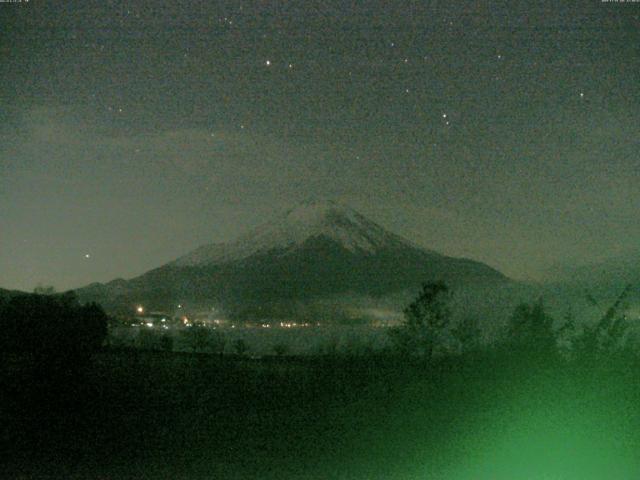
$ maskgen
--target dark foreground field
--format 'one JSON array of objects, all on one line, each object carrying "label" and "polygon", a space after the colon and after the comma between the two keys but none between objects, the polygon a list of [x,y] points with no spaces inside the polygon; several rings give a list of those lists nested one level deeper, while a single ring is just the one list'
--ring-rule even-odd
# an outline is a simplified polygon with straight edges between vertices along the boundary
[{"label": "dark foreground field", "polygon": [[558,361],[536,363],[493,354],[443,359],[428,367],[384,358],[279,358],[258,360],[157,352],[110,351],[96,354],[87,368],[73,374],[35,368],[22,358],[5,358],[2,365],[1,433],[3,466],[1,473],[5,478],[130,479],[444,479],[451,480],[640,479],[640,364],[631,356],[597,366],[581,367]]}]

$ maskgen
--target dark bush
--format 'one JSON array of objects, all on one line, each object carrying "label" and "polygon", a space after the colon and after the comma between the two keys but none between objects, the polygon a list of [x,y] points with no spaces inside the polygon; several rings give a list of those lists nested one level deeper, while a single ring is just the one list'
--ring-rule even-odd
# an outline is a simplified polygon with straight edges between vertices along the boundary
[{"label": "dark bush", "polygon": [[546,313],[542,300],[541,299],[532,305],[524,303],[517,306],[514,311],[508,322],[507,329],[507,341],[511,350],[515,353],[532,356],[547,357],[553,355],[556,351],[556,333],[553,328],[554,320],[551,316]]},{"label": "dark bush", "polygon": [[84,363],[92,353],[100,348],[106,336],[108,317],[100,306],[96,304],[81,305],[72,291],[58,295],[23,294],[15,296],[0,304],[0,350],[4,353],[26,356],[40,363],[72,365]]}]

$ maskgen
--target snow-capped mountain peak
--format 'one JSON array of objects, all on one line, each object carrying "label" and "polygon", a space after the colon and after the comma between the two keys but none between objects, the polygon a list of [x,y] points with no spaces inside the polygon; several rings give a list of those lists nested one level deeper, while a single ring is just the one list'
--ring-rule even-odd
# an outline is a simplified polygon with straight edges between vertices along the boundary
[{"label": "snow-capped mountain peak", "polygon": [[174,266],[195,266],[219,264],[243,259],[258,253],[276,250],[286,250],[302,244],[310,238],[322,237],[332,240],[351,252],[373,253],[382,248],[399,244],[412,245],[407,241],[387,231],[346,205],[331,201],[323,202],[305,202],[249,232],[233,242],[225,244],[215,244],[203,246],[173,262]]},{"label": "snow-capped mountain peak", "polygon": [[[130,308],[132,302],[153,305],[155,309],[169,309],[186,302],[204,308],[217,304],[229,315],[241,318],[274,318],[296,314],[298,305],[315,305],[315,301],[333,304],[339,298],[357,298],[363,294],[367,299],[412,292],[423,282],[441,280],[453,286],[469,284],[495,285],[508,281],[501,273],[482,263],[449,257],[420,247],[386,230],[349,207],[333,202],[306,202],[247,233],[235,241],[223,244],[206,245],[170,263],[160,266],[126,282],[119,281],[106,285],[91,285],[81,292],[85,301],[99,301],[119,308]],[[333,318],[336,313],[332,309],[326,318]],[[308,312],[305,306],[300,312]]]}]

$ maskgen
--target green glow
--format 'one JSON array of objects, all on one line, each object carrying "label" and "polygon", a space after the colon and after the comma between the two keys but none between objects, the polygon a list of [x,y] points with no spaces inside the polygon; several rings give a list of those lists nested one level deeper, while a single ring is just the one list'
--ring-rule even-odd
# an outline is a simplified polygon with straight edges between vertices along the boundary
[{"label": "green glow", "polygon": [[525,386],[514,384],[507,395],[495,395],[495,403],[482,413],[469,413],[469,417],[460,423],[466,425],[459,437],[449,439],[450,450],[446,454],[446,465],[434,468],[424,467],[431,473],[423,477],[453,480],[518,480],[600,480],[605,479],[630,480],[640,477],[640,450],[638,446],[638,407],[628,395],[625,385],[608,382],[589,387],[575,383],[571,386],[547,379],[540,379],[532,385]]}]

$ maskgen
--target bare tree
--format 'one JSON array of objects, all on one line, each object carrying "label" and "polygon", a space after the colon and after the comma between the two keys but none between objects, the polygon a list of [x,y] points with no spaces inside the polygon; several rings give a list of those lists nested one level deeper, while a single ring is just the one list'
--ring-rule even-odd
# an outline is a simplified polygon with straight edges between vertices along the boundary
[{"label": "bare tree", "polygon": [[[603,355],[609,354],[622,347],[629,325],[626,313],[628,306],[625,301],[631,290],[631,285],[627,285],[618,296],[611,306],[609,306],[595,325],[587,325],[583,327],[582,331],[574,340],[573,344],[575,353],[578,359],[588,362],[593,362]],[[591,295],[587,294],[587,298],[593,306],[600,308],[599,304]]]}]

